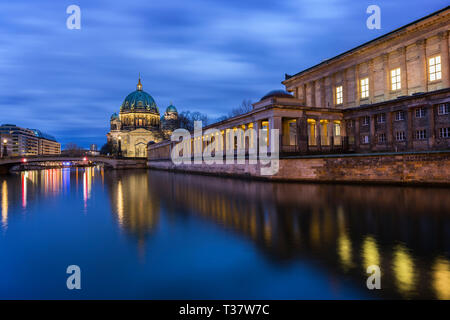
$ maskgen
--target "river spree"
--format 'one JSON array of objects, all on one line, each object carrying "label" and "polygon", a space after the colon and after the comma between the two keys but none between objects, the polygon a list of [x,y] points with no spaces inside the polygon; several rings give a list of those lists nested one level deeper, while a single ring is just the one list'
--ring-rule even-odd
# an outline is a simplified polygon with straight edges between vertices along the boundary
[{"label": "river spree", "polygon": [[[99,167],[29,171],[0,176],[1,206],[0,237],[0,299],[95,299],[350,299],[417,298],[450,299],[450,189],[400,187],[278,183],[260,182],[181,174],[158,171],[109,171]],[[78,265],[81,269],[81,290],[67,290],[68,265]],[[379,265],[381,272],[381,290],[367,290],[368,265]]]}]

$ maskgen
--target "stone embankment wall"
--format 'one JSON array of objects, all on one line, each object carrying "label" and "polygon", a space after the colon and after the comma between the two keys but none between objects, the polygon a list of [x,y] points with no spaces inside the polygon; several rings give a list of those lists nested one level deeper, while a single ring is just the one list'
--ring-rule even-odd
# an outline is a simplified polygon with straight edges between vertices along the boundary
[{"label": "stone embankment wall", "polygon": [[196,173],[229,176],[236,176],[274,180],[314,182],[337,182],[415,184],[427,184],[450,185],[450,151],[446,152],[422,152],[400,153],[338,155],[326,156],[308,156],[285,158],[281,159],[278,173],[272,176],[261,176],[261,164],[251,165],[247,164],[222,165],[190,164],[174,165],[170,159],[154,159],[157,157],[149,157],[148,164],[150,168]]}]

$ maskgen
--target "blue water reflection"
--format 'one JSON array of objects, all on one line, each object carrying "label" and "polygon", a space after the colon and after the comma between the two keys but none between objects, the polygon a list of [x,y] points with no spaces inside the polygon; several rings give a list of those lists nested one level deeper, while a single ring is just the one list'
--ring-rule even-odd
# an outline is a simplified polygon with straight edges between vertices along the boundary
[{"label": "blue water reflection", "polygon": [[[306,299],[411,298],[450,299],[450,201],[447,189],[270,183],[188,175],[156,171],[104,171],[102,167],[28,171],[0,177],[1,205],[0,238],[0,298],[5,299],[87,299],[99,298],[106,299]],[[382,271],[382,291],[369,291],[366,286],[366,267],[378,264]],[[73,264],[79,265],[82,271],[82,289],[70,291],[66,287],[66,267]]]}]

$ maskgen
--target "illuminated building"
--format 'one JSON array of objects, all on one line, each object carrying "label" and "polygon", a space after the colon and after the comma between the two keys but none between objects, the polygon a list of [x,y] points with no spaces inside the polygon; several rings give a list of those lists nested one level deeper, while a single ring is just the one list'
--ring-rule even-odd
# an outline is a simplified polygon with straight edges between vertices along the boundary
[{"label": "illuminated building", "polygon": [[0,126],[0,135],[5,136],[2,140],[2,152],[5,139],[7,143],[8,156],[19,156],[60,154],[61,152],[60,143],[57,142],[55,138],[36,129],[32,129],[22,128],[12,124],[5,124]]},{"label": "illuminated building", "polygon": [[150,141],[156,143],[169,138],[172,131],[178,127],[178,112],[174,106],[170,104],[161,120],[159,109],[152,96],[143,90],[140,77],[135,91],[129,94],[121,105],[119,114],[115,113],[111,116],[110,123],[110,131],[107,135],[108,140],[113,146],[114,153],[127,157],[147,157],[147,145]]},{"label": "illuminated building", "polygon": [[32,129],[32,130],[38,138],[38,154],[41,155],[49,155],[60,154],[61,152],[61,147],[60,143],[58,143],[54,137],[42,132],[41,131],[36,129]]},{"label": "illuminated building", "polygon": [[[236,149],[236,144],[227,146],[223,133],[237,128],[261,130],[276,129],[280,132],[279,143],[281,153],[293,153],[368,152],[432,150],[446,150],[450,148],[450,93],[449,38],[450,6],[375,39],[293,75],[285,75],[284,90],[271,91],[254,104],[251,111],[205,127],[203,131],[217,128],[223,136],[217,135],[221,150]],[[167,143],[149,146],[150,158],[169,158],[172,147]],[[264,138],[270,147],[270,136]],[[202,139],[213,141],[207,134]]]}]

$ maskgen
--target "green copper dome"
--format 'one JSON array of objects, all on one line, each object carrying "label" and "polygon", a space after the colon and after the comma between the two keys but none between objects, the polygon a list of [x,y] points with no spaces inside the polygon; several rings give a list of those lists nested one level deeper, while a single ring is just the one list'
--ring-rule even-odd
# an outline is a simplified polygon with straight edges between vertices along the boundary
[{"label": "green copper dome", "polygon": [[176,107],[171,104],[171,105],[168,106],[166,110],[167,113],[177,113],[177,111]]},{"label": "green copper dome", "polygon": [[152,96],[146,92],[142,90],[142,85],[139,78],[138,86],[137,84],[137,90],[129,94],[125,99],[121,106],[120,111],[149,111],[154,112],[159,114],[159,110]]}]

